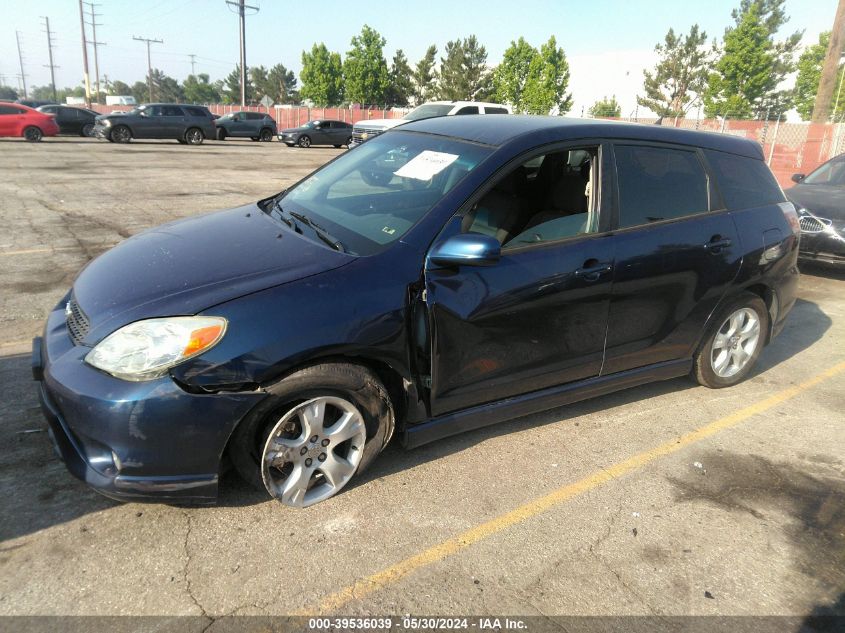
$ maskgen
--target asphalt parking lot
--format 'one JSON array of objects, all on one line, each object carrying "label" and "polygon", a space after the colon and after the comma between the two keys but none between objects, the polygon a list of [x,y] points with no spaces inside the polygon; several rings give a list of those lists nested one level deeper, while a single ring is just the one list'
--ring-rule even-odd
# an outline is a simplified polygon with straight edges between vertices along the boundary
[{"label": "asphalt parking lot", "polygon": [[227,141],[186,148],[174,142],[115,144],[69,137],[36,144],[0,139],[0,267],[0,386],[0,615],[203,615],[319,613],[390,614],[641,615],[803,615],[845,613],[845,276],[824,270],[803,270],[799,300],[783,333],[766,349],[751,379],[733,389],[712,391],[682,379],[645,386],[477,431],[408,452],[391,445],[370,470],[336,498],[302,511],[284,507],[226,475],[218,507],[201,508],[114,503],[72,478],[52,453],[29,372],[29,339],[40,332],[44,318],[88,260],[133,233],[170,220],[239,205],[276,192],[343,150],[286,148],[280,144]]}]

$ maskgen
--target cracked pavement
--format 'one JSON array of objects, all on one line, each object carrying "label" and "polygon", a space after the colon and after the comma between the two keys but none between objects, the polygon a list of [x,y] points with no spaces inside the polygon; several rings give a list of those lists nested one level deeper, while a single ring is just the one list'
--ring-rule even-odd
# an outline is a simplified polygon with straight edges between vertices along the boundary
[{"label": "cracked pavement", "polygon": [[[119,146],[87,139],[50,139],[35,145],[6,139],[0,140],[0,205],[7,229],[0,236],[0,323],[0,429],[0,614],[195,615],[212,619],[232,614],[286,614],[318,605],[327,595],[545,494],[682,435],[802,381],[845,359],[845,303],[842,274],[810,269],[802,276],[799,301],[782,335],[762,355],[759,368],[748,381],[730,390],[710,391],[683,379],[653,384],[491,427],[404,453],[394,442],[367,472],[333,500],[299,511],[281,506],[228,474],[223,477],[219,506],[204,508],[114,503],[72,478],[52,453],[29,374],[28,338],[40,332],[44,317],[88,259],[130,234],[169,220],[244,203],[275,192],[339,152],[332,149],[292,150],[277,143],[211,142],[197,148],[153,142]],[[485,612],[548,615],[804,614],[842,602],[845,591],[845,377],[842,373],[747,421],[590,490],[345,604],[347,614],[461,614]]]}]

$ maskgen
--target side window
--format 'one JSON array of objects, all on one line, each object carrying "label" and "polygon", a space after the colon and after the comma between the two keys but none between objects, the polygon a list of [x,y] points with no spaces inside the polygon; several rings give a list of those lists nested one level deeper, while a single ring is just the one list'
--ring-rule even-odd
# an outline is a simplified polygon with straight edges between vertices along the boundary
[{"label": "side window", "polygon": [[632,145],[617,145],[614,149],[616,160],[620,212],[619,227],[623,228],[637,226],[709,211],[709,185],[707,175],[696,153],[691,151]]},{"label": "side window", "polygon": [[508,114],[507,108],[497,107],[485,106],[484,108],[485,114]]},{"label": "side window", "polygon": [[56,114],[57,112],[57,107],[55,106],[49,106],[41,108],[41,112],[43,112],[49,114]]},{"label": "side window", "polygon": [[195,117],[208,117],[207,113],[202,108],[192,107],[186,107],[187,115]]},{"label": "side window", "polygon": [[598,147],[586,147],[551,153],[530,159],[505,175],[466,213],[462,220],[462,231],[480,233],[496,237],[505,249],[555,241],[598,231]]},{"label": "side window", "polygon": [[182,109],[176,106],[162,106],[162,115],[164,116],[179,117],[184,116]]},{"label": "side window", "polygon": [[705,156],[712,169],[726,206],[730,209],[742,209],[763,206],[770,204],[784,202],[785,198],[775,178],[763,161],[712,150],[705,150]]},{"label": "side window", "polygon": [[465,106],[459,110],[454,114],[459,115],[463,115],[478,114],[480,109],[476,106]]},{"label": "side window", "polygon": [[162,116],[162,106],[151,106],[144,110],[147,116],[154,117]]},{"label": "side window", "polygon": [[13,115],[18,113],[18,112],[17,108],[12,107],[8,106],[4,106],[0,105],[0,115]]}]

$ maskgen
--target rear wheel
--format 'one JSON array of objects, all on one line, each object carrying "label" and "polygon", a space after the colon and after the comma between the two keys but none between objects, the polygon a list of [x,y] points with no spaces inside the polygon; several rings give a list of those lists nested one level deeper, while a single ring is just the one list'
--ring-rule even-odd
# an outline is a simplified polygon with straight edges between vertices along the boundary
[{"label": "rear wheel", "polygon": [[202,131],[198,128],[190,128],[185,132],[184,140],[190,145],[199,145],[203,143],[204,139],[204,135]]},{"label": "rear wheel", "polygon": [[303,148],[307,148],[311,146],[311,140],[309,136],[305,135],[304,135],[300,137],[298,141],[298,145]]},{"label": "rear wheel", "polygon": [[346,485],[353,475],[367,467],[387,443],[393,432],[393,411],[387,392],[375,375],[362,366],[342,363],[324,363],[299,370],[267,389],[270,395],[249,418],[237,428],[230,444],[230,454],[233,465],[244,479],[259,488],[263,488],[283,504],[296,507],[305,507],[332,497]]},{"label": "rear wheel", "polygon": [[83,125],[80,132],[81,136],[86,137],[92,137],[94,133],[94,126],[91,122]]},{"label": "rear wheel", "polygon": [[42,140],[43,136],[41,129],[35,126],[30,126],[25,128],[23,132],[23,136],[27,141],[32,142],[39,142]]},{"label": "rear wheel", "polygon": [[130,132],[129,128],[123,125],[118,125],[111,131],[110,136],[110,140],[119,143],[127,143],[131,141],[132,137],[131,130]]},{"label": "rear wheel", "polygon": [[707,337],[695,357],[693,373],[699,383],[710,388],[720,388],[735,385],[746,378],[755,364],[764,346],[769,326],[769,316],[765,304],[760,297],[749,293],[744,293],[726,307],[714,321]]},{"label": "rear wheel", "polygon": [[272,132],[269,128],[265,128],[261,130],[260,137],[261,142],[268,142],[272,141],[273,136]]}]

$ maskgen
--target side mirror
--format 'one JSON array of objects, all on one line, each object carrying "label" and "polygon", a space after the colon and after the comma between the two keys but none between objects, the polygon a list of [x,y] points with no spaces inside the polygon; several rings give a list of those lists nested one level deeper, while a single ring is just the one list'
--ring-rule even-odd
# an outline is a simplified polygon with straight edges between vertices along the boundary
[{"label": "side mirror", "polygon": [[799,183],[805,178],[805,174],[801,173],[795,173],[797,174],[793,174],[791,178],[793,182]]},{"label": "side mirror", "polygon": [[432,264],[442,267],[451,267],[463,265],[476,266],[491,266],[498,262],[501,256],[501,245],[496,238],[478,233],[469,233],[455,235],[435,245],[429,253],[428,259]]}]

